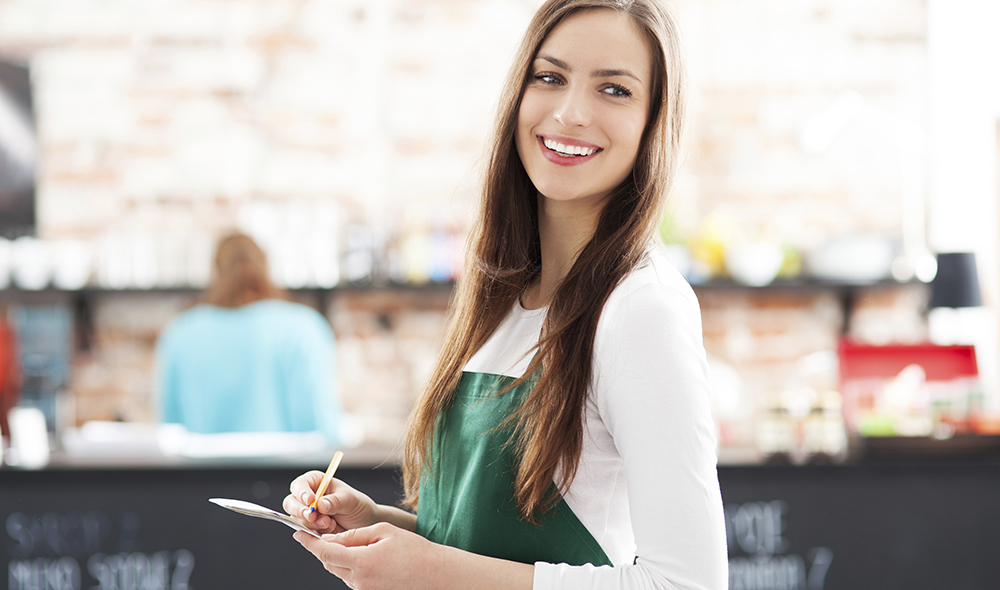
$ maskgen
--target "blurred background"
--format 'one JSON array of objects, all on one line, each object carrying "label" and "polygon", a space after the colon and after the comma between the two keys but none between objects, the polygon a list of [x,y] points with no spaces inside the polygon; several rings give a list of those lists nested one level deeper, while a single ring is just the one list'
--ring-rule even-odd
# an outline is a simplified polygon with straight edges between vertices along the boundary
[{"label": "blurred background", "polygon": [[[0,406],[41,409],[54,451],[71,452],[64,435],[92,423],[156,424],[154,346],[166,323],[193,304],[210,279],[212,252],[219,237],[236,229],[253,237],[269,255],[273,281],[329,319],[337,340],[337,388],[352,429],[351,445],[392,447],[435,358],[475,201],[484,145],[507,66],[538,0],[0,0],[0,354]],[[961,449],[1000,448],[998,197],[1000,182],[1000,3],[985,0],[676,0],[690,76],[689,125],[683,167],[660,232],[673,260],[693,284],[701,301],[722,464],[845,462],[876,452],[948,453],[948,441],[963,440]]]},{"label": "blurred background", "polygon": [[[254,237],[268,253],[274,280],[329,317],[339,342],[339,384],[346,409],[364,426],[364,443],[393,444],[433,359],[474,202],[482,152],[502,80],[520,34],[539,2],[524,0],[278,0],[40,1],[0,1],[0,287],[0,302],[19,342],[23,401],[45,408],[52,429],[96,420],[153,421],[153,345],[166,322],[190,305],[209,279],[212,251],[219,236],[236,228]],[[754,447],[760,419],[799,386],[838,391],[837,353],[842,337],[867,345],[975,344],[979,379],[977,407],[997,412],[998,143],[1000,108],[998,7],[988,0],[785,1],[677,0],[691,78],[688,150],[661,234],[703,303],[706,347],[712,357],[723,446]],[[959,311],[929,308],[936,253],[973,253],[982,306]]]}]

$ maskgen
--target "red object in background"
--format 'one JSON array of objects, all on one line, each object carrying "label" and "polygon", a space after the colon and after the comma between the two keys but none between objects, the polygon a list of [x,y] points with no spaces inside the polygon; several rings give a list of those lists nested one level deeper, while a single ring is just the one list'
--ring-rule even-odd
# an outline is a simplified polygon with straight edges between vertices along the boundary
[{"label": "red object in background", "polygon": [[11,408],[17,405],[20,392],[20,374],[17,347],[16,333],[6,320],[4,314],[0,313],[0,427],[4,435],[9,435],[8,413]]},{"label": "red object in background", "polygon": [[841,386],[848,382],[861,379],[884,378],[894,377],[907,366],[915,364],[919,365],[925,370],[927,381],[947,381],[959,378],[979,376],[974,346],[965,345],[938,346],[933,344],[873,346],[856,344],[844,339],[840,343],[839,353]]},{"label": "red object in background", "polygon": [[[887,383],[895,378],[908,366],[918,365],[924,370],[926,382],[939,384],[968,382],[978,380],[978,369],[974,345],[937,346],[932,344],[874,346],[857,344],[842,338],[839,348],[840,387],[843,398],[843,414],[850,428],[855,429],[861,413],[871,410]],[[954,424],[959,431],[966,431],[971,427],[978,431],[978,424],[973,421],[977,416],[965,414]],[[970,411],[966,401],[962,402],[963,414]]]}]

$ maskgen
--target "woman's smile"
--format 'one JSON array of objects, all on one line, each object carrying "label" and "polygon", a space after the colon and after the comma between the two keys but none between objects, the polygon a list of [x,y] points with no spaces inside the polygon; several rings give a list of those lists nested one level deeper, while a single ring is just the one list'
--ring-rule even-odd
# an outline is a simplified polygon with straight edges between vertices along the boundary
[{"label": "woman's smile", "polygon": [[537,137],[546,158],[553,163],[564,166],[573,166],[588,162],[603,150],[598,146],[589,143],[558,136],[545,136],[539,135]]}]

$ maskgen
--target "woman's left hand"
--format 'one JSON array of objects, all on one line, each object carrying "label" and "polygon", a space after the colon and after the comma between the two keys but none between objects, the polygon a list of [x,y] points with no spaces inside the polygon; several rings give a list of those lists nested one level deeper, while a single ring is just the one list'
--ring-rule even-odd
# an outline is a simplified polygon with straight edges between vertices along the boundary
[{"label": "woman's left hand", "polygon": [[432,542],[414,533],[383,522],[371,526],[353,529],[318,539],[304,532],[296,532],[293,537],[320,560],[326,569],[343,580],[353,590],[444,590],[476,588],[487,590],[530,590],[532,586],[534,566],[475,554]]},{"label": "woman's left hand", "polygon": [[319,559],[327,570],[343,580],[351,588],[357,590],[394,590],[400,588],[419,590],[439,587],[441,570],[440,565],[447,548],[433,543],[418,535],[386,523],[379,523],[371,526],[349,530],[335,535],[328,534],[319,539],[302,532],[295,533],[294,538]]}]

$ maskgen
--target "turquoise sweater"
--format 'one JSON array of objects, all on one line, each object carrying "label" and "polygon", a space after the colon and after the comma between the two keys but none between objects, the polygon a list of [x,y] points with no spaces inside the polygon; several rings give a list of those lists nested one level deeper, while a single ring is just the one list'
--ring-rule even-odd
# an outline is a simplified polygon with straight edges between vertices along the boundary
[{"label": "turquoise sweater", "polygon": [[338,428],[341,412],[335,388],[335,340],[328,321],[312,308],[288,301],[264,300],[234,309],[200,305],[176,317],[161,334],[157,346],[158,395],[162,422],[184,424],[191,432],[206,433],[259,431],[286,432],[322,431],[333,445],[339,443]]}]

